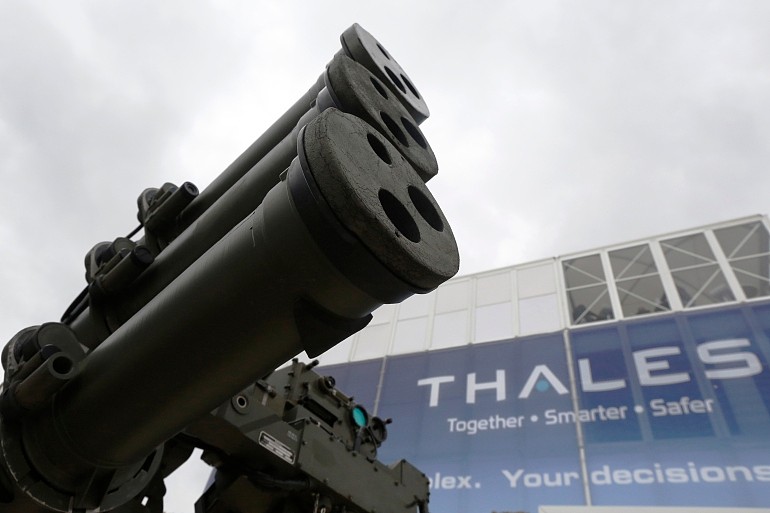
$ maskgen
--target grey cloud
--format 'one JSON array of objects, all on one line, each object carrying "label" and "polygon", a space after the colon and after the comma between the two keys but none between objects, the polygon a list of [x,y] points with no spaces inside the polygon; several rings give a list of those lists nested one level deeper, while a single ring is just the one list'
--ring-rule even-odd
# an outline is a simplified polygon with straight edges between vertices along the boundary
[{"label": "grey cloud", "polygon": [[355,20],[376,35],[407,69],[434,113],[423,127],[440,161],[440,174],[429,184],[452,224],[461,249],[462,274],[588,249],[768,210],[770,117],[770,33],[766,28],[770,7],[765,1],[668,1],[416,2],[396,1],[383,5],[339,0],[301,5],[284,2],[26,2],[11,0],[0,3],[0,175],[5,185],[0,191],[0,284],[4,291],[0,303],[6,314],[0,326],[6,338],[28,324],[55,319],[83,285],[81,256],[96,242],[124,234],[135,225],[135,198],[143,188],[194,177],[205,185],[305,90],[339,47],[338,34]]}]

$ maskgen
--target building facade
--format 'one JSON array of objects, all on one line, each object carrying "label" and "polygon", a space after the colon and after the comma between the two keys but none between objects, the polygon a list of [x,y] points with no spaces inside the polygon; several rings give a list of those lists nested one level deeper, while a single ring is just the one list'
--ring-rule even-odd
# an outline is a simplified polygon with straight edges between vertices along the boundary
[{"label": "building facade", "polygon": [[379,457],[383,461],[404,457],[422,469],[431,481],[431,510],[449,513],[531,512],[549,506],[770,507],[770,234],[767,217],[755,216],[551,259],[455,278],[434,292],[379,309],[370,325],[320,358],[324,371],[336,377],[339,387],[377,415],[395,419]]}]

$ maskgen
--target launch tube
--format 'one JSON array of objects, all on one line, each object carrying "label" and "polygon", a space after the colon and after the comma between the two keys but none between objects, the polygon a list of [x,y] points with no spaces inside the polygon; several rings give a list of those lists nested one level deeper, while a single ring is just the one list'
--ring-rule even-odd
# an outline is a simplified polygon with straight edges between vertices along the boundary
[{"label": "launch tube", "polygon": [[[162,511],[163,479],[189,457],[194,445],[204,448],[204,459],[225,466],[258,463],[268,479],[235,490],[236,500],[252,486],[271,501],[256,505],[264,509],[287,508],[283,491],[261,490],[264,485],[287,482],[277,453],[249,454],[246,462],[228,450],[248,433],[229,429],[223,434],[210,421],[242,391],[260,385],[274,369],[303,350],[313,358],[365,327],[377,307],[431,291],[458,272],[459,258],[453,232],[425,184],[438,172],[434,154],[418,126],[428,115],[427,107],[412,82],[383,46],[356,24],[341,35],[341,48],[309,90],[195,199],[198,192],[191,184],[144,189],[138,200],[139,228],[127,236],[95,245],[85,257],[87,287],[77,296],[60,321],[22,330],[7,344],[1,356],[6,373],[0,395],[0,509],[5,513],[61,513],[111,511]],[[316,428],[315,420],[332,422],[322,409],[309,411],[302,440],[316,440],[324,450],[292,463],[291,474],[305,485],[326,477],[307,470],[317,458],[325,467],[334,455],[330,471],[359,476],[365,469],[388,470],[369,477],[366,488],[384,492],[368,502],[398,512],[427,511],[427,480],[417,470],[406,476],[403,466],[387,469],[378,461],[359,458],[360,429],[352,447]],[[325,479],[290,501],[304,507],[314,502],[328,509],[370,508]],[[217,500],[232,492],[219,478],[203,507],[212,513],[229,505]],[[299,445],[293,411],[287,419],[268,413],[291,430],[288,434],[276,423],[281,443]],[[143,239],[130,240],[144,226]],[[393,483],[404,488],[391,494]]]},{"label": "launch tube", "polygon": [[[189,222],[198,217],[287,136],[291,134],[302,117],[313,107],[318,95],[326,85],[325,78],[326,73],[322,73],[313,85],[277,120],[219,175],[215,178],[187,208],[186,216]],[[429,111],[427,105],[401,66],[375,38],[358,24],[353,24],[340,37],[341,49],[335,56],[344,55],[363,66],[386,86],[393,97],[406,109],[416,126],[429,117]]]},{"label": "launch tube", "polygon": [[262,159],[287,136],[291,134],[299,121],[308,111],[315,101],[318,94],[324,87],[324,77],[322,73],[317,81],[277,120],[243,152],[198,195],[185,210],[185,215],[190,222],[198,217]]},{"label": "launch tube", "polygon": [[[423,180],[429,179],[438,169],[434,153],[419,129],[404,108],[385,91],[383,85],[367,70],[344,55],[337,55],[327,69],[327,85],[318,96],[319,100],[299,121],[294,131],[283,139],[231,188],[197,218],[198,210],[195,201],[179,216],[179,229],[185,228],[175,240],[156,257],[154,262],[137,279],[129,292],[109,305],[109,321],[113,330],[134,314],[230,230],[257,207],[270,189],[279,181],[279,175],[286,170],[298,151],[297,132],[326,108],[337,108],[362,118],[381,133],[416,171]],[[89,309],[71,324],[85,345],[95,347],[106,336],[100,316]]]},{"label": "launch tube", "polygon": [[422,180],[386,139],[362,120],[330,108],[306,126],[300,137],[300,155],[267,195],[259,208],[231,231],[87,357],[87,366],[55,396],[50,416],[38,417],[25,433],[27,447],[62,468],[70,468],[76,460],[98,467],[113,468],[141,461],[158,446],[241,389],[303,350],[315,356],[363,327],[380,304],[402,300],[413,293],[430,291],[456,273],[460,261],[451,228]]},{"label": "launch tube", "polygon": [[393,93],[418,123],[422,123],[430,114],[427,104],[407,74],[400,65],[382,45],[372,35],[357,24],[353,24],[341,36],[342,52],[366,68],[381,80],[388,85]]}]

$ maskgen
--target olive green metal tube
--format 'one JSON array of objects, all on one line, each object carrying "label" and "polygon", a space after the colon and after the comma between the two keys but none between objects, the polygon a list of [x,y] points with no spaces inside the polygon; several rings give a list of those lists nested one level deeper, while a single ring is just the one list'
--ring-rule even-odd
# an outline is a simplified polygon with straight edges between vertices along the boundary
[{"label": "olive green metal tube", "polygon": [[190,222],[198,217],[287,136],[294,130],[298,122],[308,111],[315,101],[318,94],[324,87],[324,78],[323,73],[304,95],[298,100],[202,191],[185,210],[185,215]]},{"label": "olive green metal tube", "polygon": [[459,261],[456,244],[449,225],[421,179],[386,139],[359,119],[330,108],[308,125],[299,139],[301,152],[279,184],[272,188],[258,209],[215,245],[87,357],[81,372],[54,398],[51,417],[41,417],[24,435],[60,448],[55,451],[30,443],[31,451],[58,455],[51,465],[69,468],[74,460],[98,467],[115,468],[143,460],[154,448],[264,374],[304,349],[314,356],[365,326],[371,312],[383,303],[402,300],[415,292],[433,289],[457,272]]},{"label": "olive green metal tube", "polygon": [[[316,103],[299,120],[293,131],[277,144],[245,175],[201,214],[192,202],[180,215],[178,223],[181,233],[134,282],[129,292],[106,306],[105,311],[86,309],[71,325],[83,342],[90,347],[95,347],[113,330],[133,315],[239,222],[257,207],[270,189],[279,181],[279,176],[297,155],[297,135],[301,129],[327,108],[336,108],[360,117],[377,129],[426,181],[437,173],[438,167],[434,153],[419,129],[403,106],[388,94],[384,85],[366,69],[344,55],[337,55],[326,71],[326,87],[318,94]],[[109,327],[101,320],[106,310]]]},{"label": "olive green metal tube", "polygon": [[341,35],[342,52],[366,68],[384,82],[417,122],[422,123],[430,114],[427,104],[414,84],[405,71],[380,42],[358,24],[354,24]]},{"label": "olive green metal tube", "polygon": [[336,56],[327,70],[327,87],[323,89],[313,107],[300,118],[295,129],[278,144],[200,217],[195,218],[197,211],[191,213],[185,210],[180,217],[179,225],[185,228],[194,224],[190,229],[183,232],[170,246],[160,253],[151,267],[147,269],[137,282],[132,295],[119,308],[118,319],[127,319],[255,208],[278,181],[280,175],[297,155],[297,135],[300,129],[320,114],[324,109],[333,107],[358,116],[378,130],[417,171],[419,176],[426,181],[437,173],[438,167],[432,149],[401,105],[382,93],[380,83],[366,69],[344,56]]},{"label": "olive green metal tube", "polygon": [[[187,208],[185,215],[188,223],[197,218],[277,145],[292,132],[299,121],[313,106],[317,96],[325,86],[325,73],[322,73],[316,81],[299,100],[276,121],[231,164],[207,186]],[[340,36],[341,49],[336,56],[345,55],[366,69],[384,84],[393,96],[405,109],[413,119],[415,127],[429,116],[429,110],[425,101],[413,84],[404,70],[376,39],[359,25],[355,23]],[[344,106],[336,105],[340,109],[345,110]]]}]

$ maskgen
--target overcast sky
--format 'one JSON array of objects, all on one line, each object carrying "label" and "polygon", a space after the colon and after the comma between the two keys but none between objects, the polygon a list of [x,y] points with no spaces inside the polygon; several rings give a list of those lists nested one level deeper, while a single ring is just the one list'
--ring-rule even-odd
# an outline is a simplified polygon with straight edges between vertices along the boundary
[{"label": "overcast sky", "polygon": [[[0,232],[1,340],[26,326],[56,319],[84,284],[82,257],[95,243],[127,234],[136,224],[136,196],[145,188],[189,180],[203,188],[311,85],[340,46],[339,34],[355,21],[371,32],[401,63],[430,106],[432,116],[421,126],[439,159],[440,173],[429,185],[451,223],[460,248],[462,275],[768,211],[770,200],[770,1],[475,1],[372,2],[138,1],[60,1],[2,0],[0,9]],[[176,502],[169,511],[193,511]]]}]

